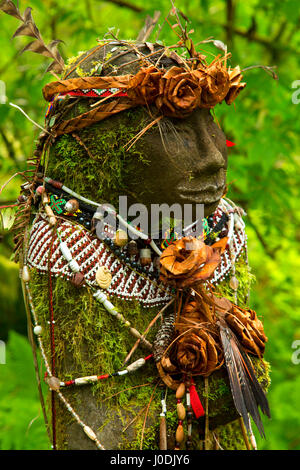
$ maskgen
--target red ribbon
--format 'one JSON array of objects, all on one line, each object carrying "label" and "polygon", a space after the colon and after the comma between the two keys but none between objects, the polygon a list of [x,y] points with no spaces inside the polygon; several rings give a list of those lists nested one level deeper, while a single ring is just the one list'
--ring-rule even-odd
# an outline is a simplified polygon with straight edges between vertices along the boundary
[{"label": "red ribbon", "polygon": [[226,144],[228,148],[229,147],[235,146],[235,143],[232,142],[228,140],[226,140]]},{"label": "red ribbon", "polygon": [[190,399],[192,408],[197,419],[204,415],[205,413],[201,402],[194,383],[192,383],[189,388],[190,392]]}]

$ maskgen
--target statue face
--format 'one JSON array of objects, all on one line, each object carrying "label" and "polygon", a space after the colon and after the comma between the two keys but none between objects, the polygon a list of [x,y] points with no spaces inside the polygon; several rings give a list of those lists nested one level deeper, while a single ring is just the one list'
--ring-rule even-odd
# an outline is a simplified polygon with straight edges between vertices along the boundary
[{"label": "statue face", "polygon": [[204,204],[205,216],[210,215],[216,208],[225,190],[226,182],[227,156],[226,137],[214,121],[208,109],[197,109],[186,119],[163,119],[161,126],[161,133],[157,127],[144,135],[138,144],[142,146],[143,153],[148,162],[144,169],[140,180],[129,182],[129,189],[138,196],[138,202],[142,203],[149,207],[151,203],[171,205],[175,203],[184,204]]}]

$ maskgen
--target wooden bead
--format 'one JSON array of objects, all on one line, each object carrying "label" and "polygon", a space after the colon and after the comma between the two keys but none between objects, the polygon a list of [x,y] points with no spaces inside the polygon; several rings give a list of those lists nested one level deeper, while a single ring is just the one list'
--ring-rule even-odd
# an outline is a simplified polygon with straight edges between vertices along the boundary
[{"label": "wooden bead", "polygon": [[162,416],[160,420],[160,450],[167,450],[167,433],[166,420],[165,416]]},{"label": "wooden bead", "polygon": [[179,444],[183,442],[184,438],[184,430],[182,424],[179,424],[177,428],[175,438],[177,443],[179,443]]},{"label": "wooden bead", "polygon": [[106,266],[100,266],[96,273],[96,280],[100,288],[105,289],[107,289],[110,285],[112,280],[112,276],[109,270]]},{"label": "wooden bead", "polygon": [[176,398],[179,399],[183,398],[185,394],[185,385],[184,383],[180,383],[180,384],[177,389],[176,392]]},{"label": "wooden bead", "polygon": [[126,245],[128,242],[128,237],[127,233],[123,230],[122,229],[118,229],[116,232],[114,239],[114,242],[116,245],[121,247]]},{"label": "wooden bead", "polygon": [[184,420],[186,416],[186,411],[184,405],[180,402],[178,403],[177,404],[177,411],[178,419],[180,420]]},{"label": "wooden bead", "polygon": [[128,244],[127,248],[129,256],[134,256],[138,255],[139,252],[136,241],[135,240],[131,240]]},{"label": "wooden bead", "polygon": [[74,286],[78,288],[82,287],[83,284],[85,279],[83,274],[79,272],[76,272],[71,281]]},{"label": "wooden bead", "polygon": [[49,200],[48,196],[46,191],[45,190],[42,194],[42,203],[45,204],[43,205],[48,204]]},{"label": "wooden bead", "polygon": [[150,264],[151,264],[152,259],[151,258],[151,251],[149,248],[145,248],[140,250],[140,263],[142,266],[146,266]]},{"label": "wooden bead", "polygon": [[60,381],[57,377],[51,376],[53,377],[48,377],[46,381],[47,381],[48,384],[50,389],[53,391],[59,391],[60,387]]}]

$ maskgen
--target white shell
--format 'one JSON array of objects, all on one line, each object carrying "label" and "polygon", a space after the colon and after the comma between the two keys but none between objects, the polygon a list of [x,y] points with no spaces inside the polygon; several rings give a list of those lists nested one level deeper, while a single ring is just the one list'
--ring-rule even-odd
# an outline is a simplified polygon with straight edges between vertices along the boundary
[{"label": "white shell", "polygon": [[112,276],[109,270],[106,266],[100,266],[97,271],[96,274],[96,280],[99,287],[103,289],[107,289],[110,285],[112,281]]}]

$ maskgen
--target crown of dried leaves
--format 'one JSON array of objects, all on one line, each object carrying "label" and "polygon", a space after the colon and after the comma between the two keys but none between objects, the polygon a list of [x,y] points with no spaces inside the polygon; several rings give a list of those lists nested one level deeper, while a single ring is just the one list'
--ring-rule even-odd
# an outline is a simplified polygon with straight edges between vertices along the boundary
[{"label": "crown of dried leaves", "polygon": [[225,237],[210,247],[200,240],[192,237],[183,237],[169,245],[163,252],[160,258],[161,267],[160,272],[160,279],[165,283],[180,288],[191,287],[195,287],[199,282],[208,280],[221,261],[221,255],[225,249],[227,242],[227,238]]},{"label": "crown of dried leaves", "polygon": [[[247,85],[241,81],[242,75],[238,66],[231,70],[224,67],[224,58],[217,57],[211,64],[205,66],[202,62],[197,69],[191,69],[184,66],[180,67],[174,66],[168,70],[163,70],[152,65],[142,66],[136,75],[107,76],[99,77],[83,77],[60,80],[48,84],[43,88],[43,93],[46,100],[51,101],[55,95],[81,89],[86,89],[98,88],[102,89],[115,88],[127,92],[128,99],[119,97],[115,99],[119,104],[111,114],[139,105],[149,105],[154,104],[163,115],[172,117],[183,118],[197,108],[211,108],[224,100],[230,105],[238,94]],[[107,117],[106,111],[111,112],[111,103],[101,103],[100,111],[97,107],[97,115],[92,110],[94,121]]]}]

